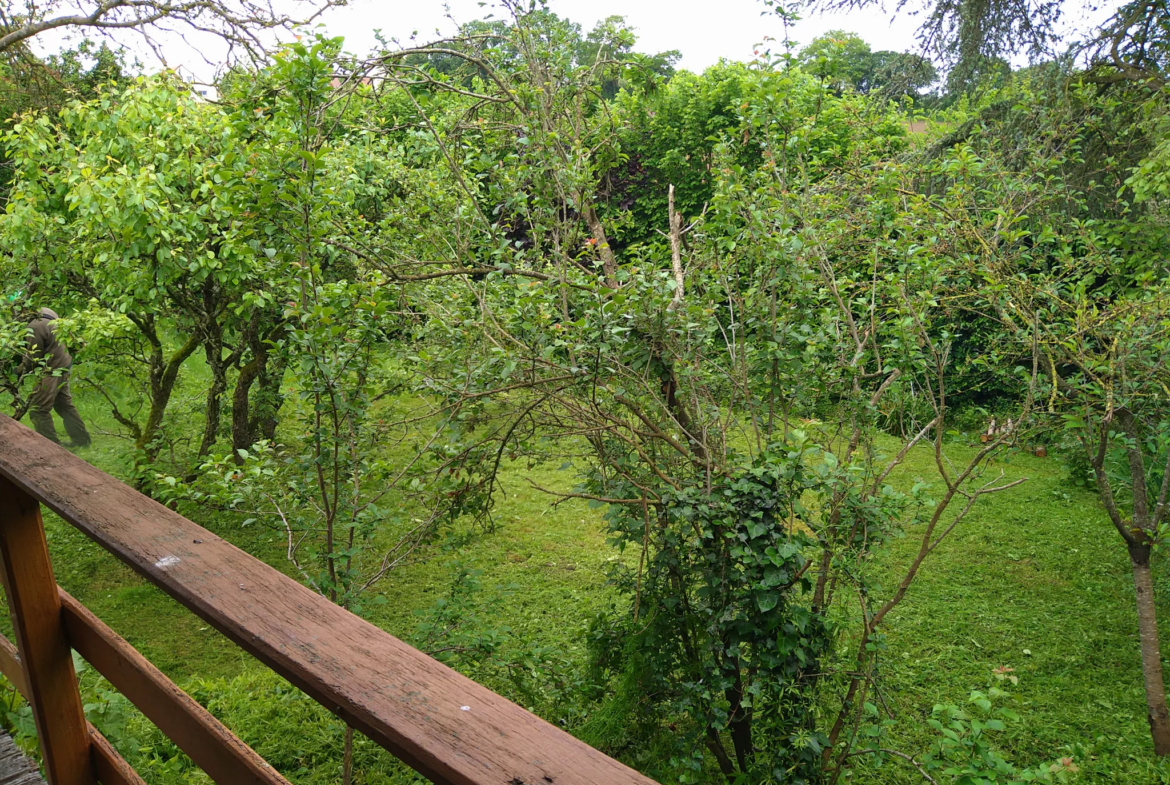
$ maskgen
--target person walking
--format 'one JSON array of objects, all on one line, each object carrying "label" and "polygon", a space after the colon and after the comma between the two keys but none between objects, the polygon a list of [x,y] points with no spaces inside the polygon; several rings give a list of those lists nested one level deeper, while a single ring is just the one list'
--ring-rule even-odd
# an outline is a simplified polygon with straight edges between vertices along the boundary
[{"label": "person walking", "polygon": [[29,354],[24,361],[25,371],[30,370],[44,358],[46,367],[44,374],[34,389],[30,398],[29,414],[37,432],[54,442],[59,442],[52,414],[54,410],[60,415],[74,447],[85,447],[91,443],[91,438],[81,417],[72,400],[69,379],[72,358],[65,345],[57,339],[55,321],[59,316],[49,308],[41,308],[38,317],[30,323],[28,340]]}]

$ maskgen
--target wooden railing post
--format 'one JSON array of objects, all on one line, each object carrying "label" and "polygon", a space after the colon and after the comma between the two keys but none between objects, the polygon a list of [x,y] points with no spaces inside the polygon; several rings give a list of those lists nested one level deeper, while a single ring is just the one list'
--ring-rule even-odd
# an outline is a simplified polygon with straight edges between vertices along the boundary
[{"label": "wooden railing post", "polygon": [[51,566],[38,502],[4,477],[0,477],[0,557],[3,581],[13,622],[16,641],[37,729],[46,772],[50,785],[92,785],[96,782],[90,751],[90,740],[69,645],[66,638],[59,595]]}]

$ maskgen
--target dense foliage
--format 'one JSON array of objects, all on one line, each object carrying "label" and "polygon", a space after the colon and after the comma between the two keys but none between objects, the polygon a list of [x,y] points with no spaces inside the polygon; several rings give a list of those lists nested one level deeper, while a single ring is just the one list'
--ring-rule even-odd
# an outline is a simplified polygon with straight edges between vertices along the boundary
[{"label": "dense foliage", "polygon": [[[126,440],[127,471],[141,489],[190,514],[272,531],[289,570],[320,594],[360,615],[380,601],[384,577],[496,526],[504,466],[557,467],[570,482],[552,488],[527,478],[553,505],[579,499],[601,509],[615,555],[608,578],[619,602],[590,626],[588,666],[576,670],[520,640],[506,657],[508,632],[483,625],[474,573],[458,567],[450,592],[420,623],[415,642],[664,782],[833,783],[878,776],[896,766],[932,782],[1058,782],[1076,773],[1071,759],[1013,762],[988,737],[1006,729],[1006,670],[962,707],[940,704],[922,724],[937,740],[923,750],[891,747],[892,713],[880,708],[889,624],[940,546],[970,525],[989,496],[1015,492],[1003,466],[1036,443],[1064,440],[1080,478],[1093,484],[1132,562],[1150,727],[1157,755],[1170,753],[1150,563],[1170,525],[1170,357],[1166,223],[1168,124],[1158,45],[1140,41],[1142,78],[1099,59],[1085,72],[1059,60],[996,76],[979,91],[923,100],[937,73],[923,57],[871,51],[858,37],[833,32],[799,52],[675,74],[673,53],[641,55],[621,19],[606,19],[589,33],[543,9],[510,6],[508,20],[473,24],[451,39],[352,59],[324,35],[285,46],[266,67],[227,73],[218,103],[202,102],[172,75],[108,81],[56,110],[21,114],[4,138],[15,173],[1,228],[3,390],[20,412],[37,377],[18,368],[29,310],[52,304],[77,361],[73,382],[99,398]],[[341,735],[343,780],[403,781],[347,728]],[[873,566],[896,539],[912,543],[892,575]],[[185,771],[154,753],[160,783]],[[268,681],[257,688],[292,706],[297,696]],[[925,474],[906,476],[911,457],[924,456]],[[1018,22],[996,22],[1003,37],[1019,37]]]}]

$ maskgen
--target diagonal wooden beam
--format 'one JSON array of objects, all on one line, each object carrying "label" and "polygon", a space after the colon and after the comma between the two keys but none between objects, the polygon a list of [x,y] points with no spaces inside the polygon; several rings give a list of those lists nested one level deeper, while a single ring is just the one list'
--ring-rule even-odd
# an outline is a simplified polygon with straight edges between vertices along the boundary
[{"label": "diagonal wooden beam", "polygon": [[289,785],[288,781],[209,712],[176,685],[143,656],[81,604],[61,589],[60,594],[68,640],[81,656],[116,689],[129,700],[215,782],[224,785]]},{"label": "diagonal wooden beam", "polygon": [[[87,723],[91,749],[91,756],[98,780],[103,785],[147,785],[93,725]],[[16,647],[4,636],[0,635],[0,672],[27,701],[29,695]]]},{"label": "diagonal wooden beam", "polygon": [[9,418],[0,417],[0,472],[96,542],[360,732],[439,785],[653,785],[653,781],[343,609],[215,535],[88,464]]}]

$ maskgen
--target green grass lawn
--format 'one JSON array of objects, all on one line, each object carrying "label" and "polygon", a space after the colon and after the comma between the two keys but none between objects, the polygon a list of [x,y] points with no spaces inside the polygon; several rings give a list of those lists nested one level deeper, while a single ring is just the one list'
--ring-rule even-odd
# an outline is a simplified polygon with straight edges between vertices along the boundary
[{"label": "green grass lawn", "polygon": [[[888,624],[889,649],[882,662],[884,706],[896,719],[891,742],[907,752],[922,753],[931,741],[921,722],[936,703],[962,703],[972,689],[987,687],[994,667],[1010,666],[1021,680],[1010,703],[1022,717],[998,738],[1009,758],[1027,764],[1074,754],[1084,783],[1170,783],[1170,767],[1154,762],[1146,728],[1131,580],[1126,553],[1092,495],[1069,485],[1058,460],[1018,456],[1003,467],[1008,478],[1029,477],[1024,486],[987,499],[933,556]],[[557,471],[511,467],[505,478],[509,492],[496,509],[496,529],[467,531],[457,547],[438,548],[389,575],[381,589],[390,602],[368,608],[369,619],[394,634],[408,637],[418,616],[448,589],[453,559],[482,570],[487,591],[511,587],[493,622],[512,629],[518,638],[556,649],[567,661],[583,662],[588,621],[617,599],[606,585],[605,564],[619,555],[606,542],[600,511],[575,502],[554,507],[522,480],[529,475],[543,485],[569,486],[571,478]],[[46,516],[49,543],[59,583],[201,700],[298,782],[332,782],[341,726],[287,689],[207,625],[121,565],[78,532],[51,516]],[[113,425],[98,399],[80,392],[79,406],[95,431],[95,445],[81,455],[112,474],[124,474],[129,443],[112,436]],[[242,528],[233,516],[199,520],[241,547],[287,572],[279,537],[261,527]],[[359,749],[369,783],[411,781],[370,744]],[[890,581],[917,547],[912,533],[884,552],[875,569]],[[853,782],[920,783],[909,769],[893,762],[880,770],[858,773]],[[914,454],[897,481],[930,476],[927,454]],[[201,774],[188,772],[182,777],[146,772],[150,782],[201,782]],[[198,393],[180,401],[180,415],[198,417]],[[289,742],[287,723],[294,719],[306,723]]]},{"label": "green grass lawn", "polygon": [[[1003,467],[1007,478],[1029,477],[1025,485],[985,500],[934,554],[889,622],[889,651],[885,661],[886,699],[895,716],[903,719],[895,737],[906,750],[924,748],[930,740],[912,731],[937,703],[962,703],[972,689],[986,689],[994,667],[1008,666],[1020,680],[1010,704],[1022,718],[998,738],[1007,757],[1028,765],[1072,754],[1081,770],[1080,781],[1098,783],[1170,783],[1170,766],[1154,763],[1145,715],[1132,581],[1127,554],[1092,493],[1070,487],[1058,460],[1019,456]],[[886,575],[895,576],[917,546],[912,536],[893,544],[881,565]],[[918,782],[907,771],[889,769],[876,782]],[[910,460],[902,477],[926,470],[922,452]],[[1162,638],[1167,641],[1166,606],[1161,602]],[[1165,577],[1164,562],[1155,567]]]}]

